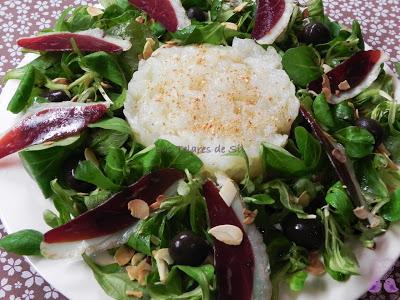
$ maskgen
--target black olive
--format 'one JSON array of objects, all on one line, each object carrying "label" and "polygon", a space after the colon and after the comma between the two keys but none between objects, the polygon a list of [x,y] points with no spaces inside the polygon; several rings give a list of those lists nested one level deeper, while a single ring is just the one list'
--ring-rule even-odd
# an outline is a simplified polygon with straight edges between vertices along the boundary
[{"label": "black olive", "polygon": [[286,237],[298,245],[303,247],[309,250],[318,250],[323,246],[325,237],[324,229],[323,225],[319,219],[300,219],[294,214],[289,215],[282,221],[281,226]]},{"label": "black olive", "polygon": [[197,266],[201,265],[209,254],[209,244],[202,238],[189,231],[185,231],[178,234],[174,237],[170,243],[170,249],[169,247],[170,254],[176,264],[186,265],[193,266]]},{"label": "black olive", "polygon": [[367,130],[374,136],[375,140],[375,144],[376,146],[380,145],[383,141],[384,136],[384,132],[382,126],[376,120],[368,118],[360,118],[356,120],[356,125],[359,127]]},{"label": "black olive", "polygon": [[192,7],[187,10],[187,15],[189,19],[194,19],[200,22],[203,22],[207,20],[207,14],[199,8],[195,7]]},{"label": "black olive", "polygon": [[80,159],[76,157],[73,157],[64,162],[63,170],[63,177],[64,181],[69,187],[78,192],[87,193],[88,193],[95,190],[96,186],[90,183],[85,182],[77,179],[74,176],[75,170],[79,163]]},{"label": "black olive", "polygon": [[43,94],[43,97],[47,99],[50,102],[59,102],[70,101],[70,98],[64,91],[60,90],[49,90]]},{"label": "black olive", "polygon": [[301,32],[300,40],[303,42],[307,44],[311,44],[315,45],[322,44],[329,42],[331,38],[330,32],[328,28],[322,24],[317,22],[313,22],[305,25],[302,34]]}]

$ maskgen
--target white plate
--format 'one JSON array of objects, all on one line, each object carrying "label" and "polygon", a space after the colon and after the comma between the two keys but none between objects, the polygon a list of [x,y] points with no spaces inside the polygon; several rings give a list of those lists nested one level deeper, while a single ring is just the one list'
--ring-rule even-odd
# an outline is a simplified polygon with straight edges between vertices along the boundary
[{"label": "white plate", "polygon": [[[310,278],[305,291],[296,296],[289,293],[283,294],[282,299],[316,300],[334,300],[341,299],[346,300],[357,299],[371,286],[374,281],[380,279],[395,262],[400,255],[400,224],[396,224],[384,235],[377,240],[377,249],[373,251],[357,246],[355,252],[360,264],[360,276],[354,276],[348,281],[344,283],[336,282],[328,276],[316,278]],[[42,214],[45,209],[52,208],[52,204],[49,200],[45,200],[36,184],[29,176],[22,166],[16,154],[0,160],[0,191],[2,191],[2,198],[0,202],[0,217],[6,229],[10,233],[29,228],[44,232],[49,229],[42,219]],[[111,299],[102,290],[95,280],[89,268],[80,260],[59,260],[53,261],[40,258],[28,258],[31,263],[46,280],[71,300],[80,300],[84,299],[99,300]],[[7,105],[18,85],[18,81],[9,81],[5,87],[0,97],[0,108],[1,132],[10,127],[15,121],[15,116],[5,110]],[[31,60],[34,56],[29,55],[24,59],[25,63]]]}]

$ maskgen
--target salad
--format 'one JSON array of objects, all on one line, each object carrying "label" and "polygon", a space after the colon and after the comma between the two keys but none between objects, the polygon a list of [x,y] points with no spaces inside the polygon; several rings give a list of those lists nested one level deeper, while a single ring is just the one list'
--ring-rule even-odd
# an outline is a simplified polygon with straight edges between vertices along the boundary
[{"label": "salad", "polygon": [[50,259],[81,257],[107,295],[115,299],[279,299],[283,287],[300,294],[312,276],[329,276],[340,282],[358,275],[359,266],[349,242],[355,241],[372,250],[376,247],[375,238],[385,233],[391,224],[400,220],[400,107],[395,100],[395,78],[383,68],[387,56],[379,50],[366,50],[359,23],[355,20],[351,28],[346,28],[326,17],[321,0],[310,0],[305,4],[284,0],[236,1],[210,0],[165,0],[161,1],[121,0],[102,0],[102,8],[82,6],[65,10],[53,28],[19,40],[20,46],[37,55],[28,65],[7,72],[5,80],[20,79],[18,88],[8,106],[8,110],[20,116],[17,123],[0,138],[0,159],[17,152],[27,171],[37,183],[45,197],[54,203],[54,209],[42,212],[50,231],[43,233],[28,228],[0,239],[0,248],[21,255],[35,255]]}]

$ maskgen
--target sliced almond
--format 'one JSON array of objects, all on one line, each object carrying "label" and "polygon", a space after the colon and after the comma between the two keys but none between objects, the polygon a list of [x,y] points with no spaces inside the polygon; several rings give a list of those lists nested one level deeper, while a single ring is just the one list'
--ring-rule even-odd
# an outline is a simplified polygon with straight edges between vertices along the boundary
[{"label": "sliced almond", "polygon": [[69,85],[70,82],[69,81],[67,78],[56,78],[52,80],[53,83],[65,85]]},{"label": "sliced almond", "polygon": [[173,259],[171,257],[169,253],[169,249],[167,248],[163,248],[156,251],[153,251],[153,256],[155,259],[157,265],[157,269],[159,274],[160,280],[163,283],[165,283],[168,277],[169,272],[168,265],[169,265],[173,263]]},{"label": "sliced almond", "polygon": [[131,200],[128,204],[128,208],[131,212],[131,215],[136,218],[140,219],[144,219],[148,217],[150,214],[150,209],[147,203],[144,201],[140,199],[133,199],[135,200]]},{"label": "sliced almond", "polygon": [[359,219],[364,220],[368,219],[369,215],[369,213],[367,209],[363,206],[359,207],[356,207],[353,211],[354,215]]},{"label": "sliced almond", "polygon": [[135,253],[131,259],[131,265],[134,266],[138,265],[146,256],[145,254],[137,252],[138,253]]},{"label": "sliced almond", "polygon": [[153,253],[156,255],[152,255],[157,259],[159,259],[163,260],[169,265],[173,264],[174,262],[171,256],[168,248],[162,248],[154,252],[156,252],[157,253]]},{"label": "sliced almond", "polygon": [[135,20],[137,23],[144,24],[145,22],[145,18],[142,16],[138,16]]},{"label": "sliced almond", "polygon": [[238,227],[233,225],[227,224],[226,225],[222,225],[216,226],[210,229],[208,232],[210,234],[215,238],[220,241],[226,244],[231,245],[240,245],[243,239],[243,234],[242,230]]},{"label": "sliced almond", "polygon": [[247,225],[254,223],[254,221],[258,213],[258,210],[256,209],[253,211],[250,210],[246,208],[243,211],[244,219],[243,223]]},{"label": "sliced almond", "polygon": [[123,266],[128,264],[131,260],[135,252],[134,251],[134,250],[125,246],[121,246],[123,247],[118,248],[116,252],[115,253],[114,257],[119,266]]},{"label": "sliced almond", "polygon": [[155,41],[151,38],[146,38],[146,42],[144,46],[143,53],[143,59],[148,60],[146,59],[150,58],[153,53],[153,48],[155,45]]},{"label": "sliced almond", "polygon": [[156,210],[160,208],[161,204],[167,197],[164,195],[159,195],[156,199],[154,203],[153,203],[149,206],[152,211]]},{"label": "sliced almond", "polygon": [[103,82],[103,80],[100,84],[104,89],[108,89],[112,88],[112,85],[106,82]]},{"label": "sliced almond", "polygon": [[127,289],[126,294],[128,297],[132,297],[139,298],[139,299],[143,297],[143,292],[138,290],[128,290]]},{"label": "sliced almond", "polygon": [[243,2],[237,6],[233,9],[233,12],[240,12],[247,6],[248,2]]},{"label": "sliced almond", "polygon": [[88,14],[93,17],[98,16],[104,14],[103,10],[100,9],[96,7],[90,6],[88,6],[87,9]]},{"label": "sliced almond", "polygon": [[340,82],[338,86],[339,90],[342,91],[346,91],[350,89],[351,88],[347,80],[343,80],[345,81]]},{"label": "sliced almond", "polygon": [[220,190],[219,193],[221,197],[228,206],[232,206],[231,205],[238,193],[238,191],[235,185],[232,180],[228,179],[224,180],[224,181]]},{"label": "sliced almond", "polygon": [[320,253],[316,251],[312,251],[314,252],[310,252],[308,257],[309,261],[309,264],[306,270],[309,273],[316,276],[320,276],[324,274],[325,272],[325,267],[321,260],[320,255]]},{"label": "sliced almond", "polygon": [[238,25],[234,23],[228,22],[224,22],[220,24],[223,25],[225,28],[237,31],[238,29]]},{"label": "sliced almond", "polygon": [[136,280],[142,286],[146,284],[146,279],[147,275],[151,272],[151,265],[147,263],[147,259],[143,259],[137,266],[127,266],[126,269],[128,275],[131,280]]}]

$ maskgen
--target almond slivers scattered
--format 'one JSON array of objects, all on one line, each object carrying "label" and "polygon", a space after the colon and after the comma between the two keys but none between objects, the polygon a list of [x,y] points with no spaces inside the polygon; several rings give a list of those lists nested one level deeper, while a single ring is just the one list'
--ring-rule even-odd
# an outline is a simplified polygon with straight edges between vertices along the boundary
[{"label": "almond slivers scattered", "polygon": [[147,275],[151,272],[151,265],[146,261],[148,260],[144,259],[136,266],[128,266],[127,265],[126,270],[130,279],[138,281],[138,283],[142,286],[146,285],[146,279]]},{"label": "almond slivers scattered", "polygon": [[226,225],[222,225],[216,226],[210,229],[208,232],[210,234],[219,241],[220,241],[228,245],[240,245],[243,239],[243,234],[242,230],[238,227],[233,225],[227,224]]},{"label": "almond slivers scattered", "polygon": [[254,223],[254,221],[258,213],[258,210],[256,209],[253,211],[250,210],[246,208],[243,211],[244,219],[243,223],[247,225]]},{"label": "almond slivers scattered", "polygon": [[144,219],[148,217],[150,214],[150,209],[147,203],[144,201],[140,199],[133,199],[135,200],[131,200],[128,204],[128,208],[131,212],[131,215],[136,218],[140,219]]}]

